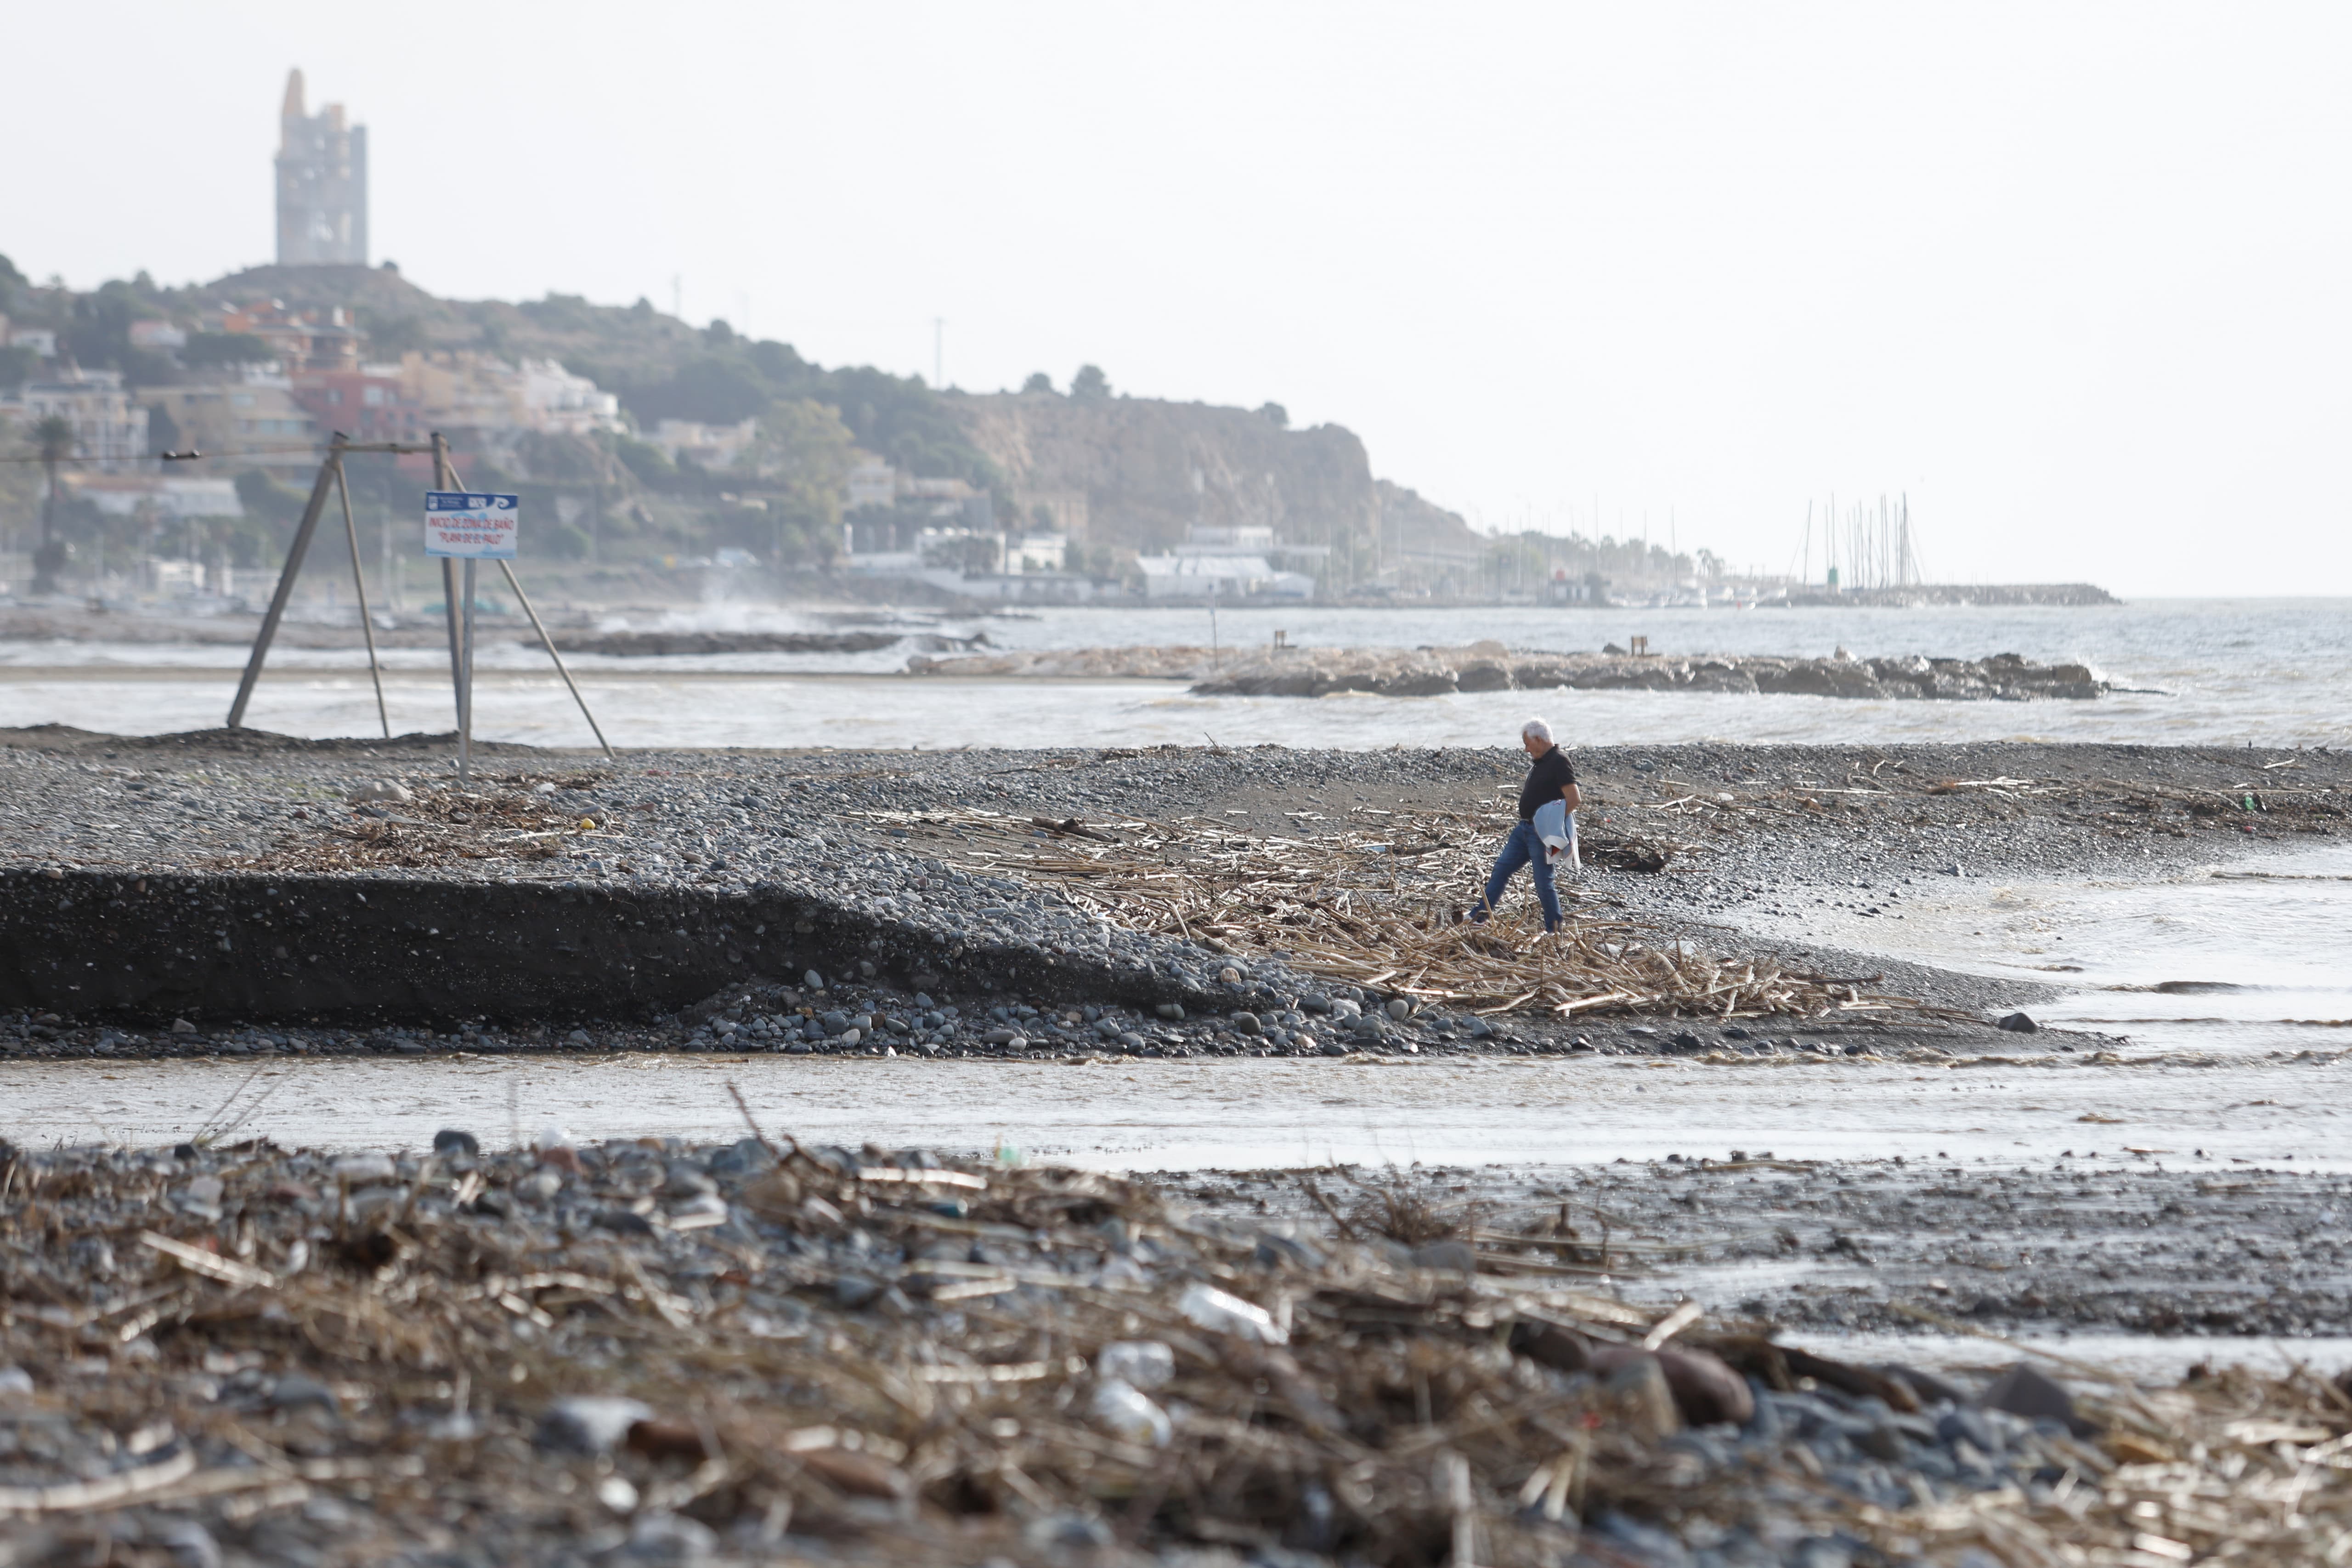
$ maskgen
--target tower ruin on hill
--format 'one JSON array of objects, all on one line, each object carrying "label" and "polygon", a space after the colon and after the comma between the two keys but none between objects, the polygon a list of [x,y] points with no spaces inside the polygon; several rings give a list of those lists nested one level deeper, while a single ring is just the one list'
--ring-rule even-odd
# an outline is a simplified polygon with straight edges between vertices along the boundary
[{"label": "tower ruin on hill", "polygon": [[349,124],[343,105],[328,104],[316,116],[306,113],[303,74],[299,68],[289,72],[281,115],[281,145],[276,159],[277,199],[277,261],[280,266],[366,264],[368,258],[366,128]]}]

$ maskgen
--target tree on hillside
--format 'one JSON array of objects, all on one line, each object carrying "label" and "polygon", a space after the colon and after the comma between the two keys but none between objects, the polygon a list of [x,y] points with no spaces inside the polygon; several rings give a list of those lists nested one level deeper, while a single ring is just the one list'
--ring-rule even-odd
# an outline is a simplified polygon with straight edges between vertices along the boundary
[{"label": "tree on hillside", "polygon": [[718,425],[734,424],[761,413],[776,394],[753,368],[733,356],[705,354],[681,363],[667,383],[642,389],[628,398],[632,407],[642,418],[676,418]]},{"label": "tree on hillside", "polygon": [[1070,396],[1076,402],[1096,402],[1108,400],[1110,395],[1110,386],[1103,371],[1096,365],[1089,363],[1081,366],[1072,380]]},{"label": "tree on hillside", "polygon": [[42,542],[35,554],[35,594],[53,594],[59,591],[59,580],[70,550],[57,535],[57,517],[60,501],[58,464],[73,457],[77,444],[72,426],[65,417],[52,415],[36,423],[31,433],[47,480],[42,510]]},{"label": "tree on hillside", "polygon": [[656,489],[666,488],[677,480],[679,471],[664,450],[649,443],[624,436],[617,440],[614,452],[621,462],[640,482]]},{"label": "tree on hillside", "polygon": [[1024,394],[1052,394],[1055,390],[1051,378],[1043,371],[1031,374],[1019,390]]},{"label": "tree on hillside", "polygon": [[770,506],[824,534],[837,533],[846,479],[856,454],[855,437],[835,409],[812,398],[780,400],[761,418],[757,438],[739,462],[782,493]]},{"label": "tree on hillside", "polygon": [[1257,413],[1278,429],[1286,428],[1290,419],[1284,405],[1269,401],[1259,407]]}]

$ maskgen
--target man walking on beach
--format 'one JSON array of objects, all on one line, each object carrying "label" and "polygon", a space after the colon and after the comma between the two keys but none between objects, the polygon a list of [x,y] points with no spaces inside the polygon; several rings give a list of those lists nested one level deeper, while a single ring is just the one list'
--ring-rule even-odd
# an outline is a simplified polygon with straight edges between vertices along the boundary
[{"label": "man walking on beach", "polygon": [[1530,868],[1548,933],[1557,931],[1563,918],[1552,879],[1549,854],[1533,822],[1538,810],[1557,800],[1571,814],[1580,807],[1580,796],[1570,764],[1552,739],[1548,723],[1538,718],[1522,726],[1522,743],[1532,761],[1518,798],[1518,821],[1496,859],[1479,902],[1470,918],[1483,924],[1503,898],[1509,880],[1523,864]]}]

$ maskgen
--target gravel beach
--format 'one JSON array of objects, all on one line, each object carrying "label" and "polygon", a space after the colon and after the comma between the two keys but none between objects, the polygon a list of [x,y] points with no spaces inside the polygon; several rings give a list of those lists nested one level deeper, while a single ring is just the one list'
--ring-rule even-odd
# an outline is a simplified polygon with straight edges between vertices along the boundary
[{"label": "gravel beach", "polygon": [[[220,1038],[267,1050],[423,1050],[438,1040],[509,1048],[751,1047],[797,1052],[1335,1054],[1377,1051],[1967,1050],[2019,1044],[1990,1023],[2047,994],[2032,985],[1745,936],[1722,922],[1748,909],[1901,920],[1907,889],[1948,876],[2116,876],[2304,843],[2339,830],[2347,761],[2335,753],[2081,746],[1607,749],[1579,752],[1589,866],[1572,886],[1571,921],[1614,920],[1732,959],[1760,956],[1930,1005],[1923,1009],[1758,1018],[1719,1028],[1695,1017],[1465,1014],[1410,994],[1336,983],[1269,953],[1129,929],[1032,878],[976,866],[963,851],[974,822],[1042,842],[1101,837],[1085,825],[1182,820],[1242,841],[1307,847],[1343,831],[1392,837],[1391,877],[1414,877],[1413,855],[1441,845],[1468,867],[1504,832],[1520,764],[1507,751],[1297,752],[1271,747],[1136,752],[627,752],[620,760],[485,746],[473,788],[458,790],[446,738],[304,742],[247,731],[131,739],[50,729],[0,736],[0,911],[18,936],[3,1047],[16,1051],[200,1051]],[[1413,896],[1466,901],[1475,887],[1430,884]]]}]

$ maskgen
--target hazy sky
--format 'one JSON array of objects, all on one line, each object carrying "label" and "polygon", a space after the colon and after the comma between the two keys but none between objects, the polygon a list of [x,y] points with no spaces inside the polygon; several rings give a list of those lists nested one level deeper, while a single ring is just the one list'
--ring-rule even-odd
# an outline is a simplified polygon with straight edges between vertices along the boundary
[{"label": "hazy sky", "polygon": [[202,279],[270,258],[276,114],[288,67],[371,128],[374,252],[437,294],[669,302],[792,342],[812,357],[930,374],[936,316],[951,384],[987,390],[1098,362],[1120,391],[1287,409],[1360,432],[1378,471],[1491,526],[1601,527],[1715,546],[1736,562],[1783,566],[1796,558],[1809,500],[1907,491],[1929,568],[1947,580],[2095,579],[2126,593],[2352,593],[2352,514],[2342,454],[2352,415],[2352,9],[2326,5],[404,5],[118,3],[15,13],[0,115],[0,248],[36,278]]}]

